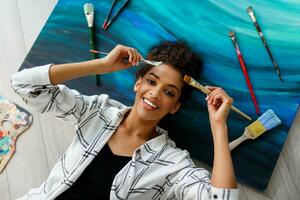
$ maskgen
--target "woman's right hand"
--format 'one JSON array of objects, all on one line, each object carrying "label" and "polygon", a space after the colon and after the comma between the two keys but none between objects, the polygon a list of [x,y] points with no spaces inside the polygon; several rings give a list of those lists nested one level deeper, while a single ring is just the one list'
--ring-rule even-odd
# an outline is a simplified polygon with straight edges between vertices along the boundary
[{"label": "woman's right hand", "polygon": [[103,66],[108,67],[110,72],[116,71],[128,68],[134,65],[138,65],[139,61],[143,58],[142,57],[136,49],[129,47],[121,45],[117,45],[115,48],[110,51],[110,53],[103,58],[102,57],[102,62]]}]

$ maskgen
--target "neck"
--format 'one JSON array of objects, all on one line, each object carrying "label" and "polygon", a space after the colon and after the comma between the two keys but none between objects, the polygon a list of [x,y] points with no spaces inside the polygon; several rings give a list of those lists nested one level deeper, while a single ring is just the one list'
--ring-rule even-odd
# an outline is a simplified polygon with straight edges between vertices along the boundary
[{"label": "neck", "polygon": [[128,136],[147,141],[157,136],[156,129],[155,131],[158,121],[153,121],[140,119],[137,114],[136,111],[137,110],[133,107],[127,117],[123,120],[122,125],[125,128],[128,135]]}]

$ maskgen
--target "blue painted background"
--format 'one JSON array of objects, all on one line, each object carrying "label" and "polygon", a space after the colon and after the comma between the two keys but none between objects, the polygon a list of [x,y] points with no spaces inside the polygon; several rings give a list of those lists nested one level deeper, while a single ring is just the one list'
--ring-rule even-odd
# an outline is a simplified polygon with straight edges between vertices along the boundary
[{"label": "blue painted background", "polygon": [[[160,41],[167,40],[185,40],[202,58],[204,66],[200,81],[204,84],[222,86],[234,99],[234,105],[256,120],[257,116],[232,44],[228,36],[230,29],[235,31],[261,111],[265,112],[269,108],[273,109],[282,121],[282,125],[273,130],[266,133],[254,141],[247,141],[232,152],[237,177],[239,181],[260,190],[265,190],[277,160],[298,107],[300,99],[300,2],[296,0],[286,1],[282,0],[264,1],[260,0],[244,1],[232,1],[166,0],[162,1],[156,0],[131,0],[125,9],[116,19],[106,32],[100,29],[111,4],[111,0],[92,0],[88,1],[80,0],[60,0],[25,60],[21,68],[31,67],[48,63],[60,63],[80,61],[90,59],[88,30],[83,10],[83,4],[89,2],[94,4],[96,11],[95,22],[97,37],[96,37],[98,49],[107,52],[119,43],[137,48],[145,56],[150,47]],[[168,124],[170,135],[176,142],[179,147],[187,149],[193,157],[211,165],[213,156],[212,139],[209,126],[207,111],[203,94],[195,90],[193,97]],[[137,66],[128,70],[101,75],[101,87],[96,87],[94,77],[87,77],[68,82],[67,85],[80,91],[85,94],[108,93],[114,98],[128,105],[132,105],[134,96],[133,87]],[[254,11],[272,52],[283,75],[285,82],[280,82],[264,47],[246,10],[249,5],[253,6]],[[235,113],[231,112],[228,122],[230,141],[243,134],[243,129],[251,123]]]}]

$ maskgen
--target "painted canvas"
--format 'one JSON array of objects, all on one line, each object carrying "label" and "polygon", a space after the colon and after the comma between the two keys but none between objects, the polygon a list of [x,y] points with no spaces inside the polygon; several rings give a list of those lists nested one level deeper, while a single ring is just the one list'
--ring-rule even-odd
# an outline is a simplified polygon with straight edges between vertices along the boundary
[{"label": "painted canvas", "polygon": [[[232,152],[236,174],[239,181],[262,191],[266,189],[280,153],[297,110],[300,99],[300,62],[298,58],[300,51],[300,2],[295,0],[279,1],[242,0],[238,1],[204,1],[192,0],[188,1],[180,0],[176,1],[168,0],[161,1],[155,0],[146,0],[142,1],[130,0],[105,32],[101,27],[112,4],[112,0],[79,0],[75,1],[67,0],[60,0],[48,20],[25,60],[21,68],[28,68],[49,63],[61,63],[82,61],[92,58],[89,51],[89,33],[83,9],[84,3],[93,3],[95,8],[96,48],[101,51],[108,52],[117,44],[122,44],[136,48],[145,56],[149,48],[160,41],[169,40],[182,40],[189,44],[192,48],[202,59],[204,64],[200,80],[202,84],[221,86],[234,98],[234,105],[254,119],[259,117],[256,113],[234,48],[228,34],[229,30],[235,32],[261,112],[271,109],[278,115],[282,122],[280,126],[267,132],[257,139],[245,142]],[[170,136],[180,148],[185,148],[190,152],[192,157],[211,165],[213,156],[213,146],[206,105],[203,94],[195,90],[192,97],[179,113],[164,125],[169,129]],[[134,98],[133,86],[135,79],[135,73],[138,67],[133,68],[100,76],[100,88],[95,84],[95,77],[87,77],[67,82],[66,85],[87,95],[102,93],[108,93],[111,97],[131,106]],[[284,83],[280,81],[274,69],[273,65],[249,15],[246,10],[248,6],[252,6],[258,21],[284,79]],[[228,120],[229,128],[229,139],[234,140],[242,134],[245,127],[252,123],[232,111]]]}]

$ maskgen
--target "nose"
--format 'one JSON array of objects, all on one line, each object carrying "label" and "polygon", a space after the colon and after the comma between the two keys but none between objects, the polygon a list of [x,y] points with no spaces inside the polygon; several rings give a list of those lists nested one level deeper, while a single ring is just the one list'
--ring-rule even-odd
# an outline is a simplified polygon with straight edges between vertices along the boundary
[{"label": "nose", "polygon": [[154,87],[156,88],[152,88],[149,93],[151,94],[149,95],[153,98],[160,99],[161,95],[161,88],[159,87]]}]

